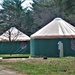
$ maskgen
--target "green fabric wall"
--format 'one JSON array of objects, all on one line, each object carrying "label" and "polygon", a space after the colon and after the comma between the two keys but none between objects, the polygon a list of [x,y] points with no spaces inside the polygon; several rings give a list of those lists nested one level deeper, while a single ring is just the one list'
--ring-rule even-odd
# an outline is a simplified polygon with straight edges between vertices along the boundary
[{"label": "green fabric wall", "polygon": [[28,41],[26,42],[0,42],[0,54],[29,54],[30,52],[30,42]]},{"label": "green fabric wall", "polygon": [[75,39],[65,38],[60,38],[62,39],[58,38],[53,38],[55,39],[31,39],[30,44],[30,50],[31,56],[41,56],[54,57],[59,57],[58,43],[60,41],[64,42],[63,43],[64,49],[63,47],[64,52],[64,56],[75,56],[75,52],[73,49],[72,51],[71,44],[71,40],[75,40]]},{"label": "green fabric wall", "polygon": [[[75,56],[75,39],[70,39],[64,38],[66,39],[62,39],[64,47],[64,56]],[[74,50],[71,48],[72,46],[73,43],[73,46]],[[72,41],[72,44],[71,43]]]}]

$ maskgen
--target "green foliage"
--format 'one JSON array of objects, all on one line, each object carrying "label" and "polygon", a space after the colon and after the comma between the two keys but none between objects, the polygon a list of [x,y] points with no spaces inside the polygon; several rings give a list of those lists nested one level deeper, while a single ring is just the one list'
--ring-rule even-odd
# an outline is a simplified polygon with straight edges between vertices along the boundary
[{"label": "green foliage", "polygon": [[75,0],[33,0],[34,3],[32,4],[33,8],[30,8],[34,11],[27,10],[27,8],[23,9],[21,5],[25,0],[4,0],[3,5],[2,3],[2,7],[5,9],[1,10],[0,11],[0,20],[1,20],[5,23],[1,23],[0,25],[1,25],[3,26],[1,30],[3,29],[3,30],[13,26],[17,27],[19,29],[25,33],[29,35],[30,35],[41,28],[45,25],[51,21],[56,17],[60,17],[66,20],[72,24],[75,25],[75,20],[74,22],[75,16],[75,9],[74,11],[75,7]]},{"label": "green foliage", "polygon": [[4,21],[6,29],[7,28],[9,28],[13,26],[17,27],[19,29],[29,35],[31,34],[29,32],[31,31],[29,30],[33,24],[33,20],[31,14],[32,11],[28,10],[26,9],[28,8],[23,9],[22,5],[21,7],[22,3],[26,0],[4,0],[2,6],[4,9],[0,11],[2,11],[1,14],[3,15],[0,16],[3,21]]},{"label": "green foliage", "polygon": [[[39,1],[33,0],[35,4],[38,4],[36,5],[46,7],[50,8],[54,8],[55,11],[56,9],[57,15],[57,16],[61,17],[61,15],[64,16],[62,14],[66,12],[69,13],[67,12],[72,11],[68,14],[71,15],[69,14],[74,14],[75,12],[74,10],[75,6],[75,0],[37,0]],[[51,9],[51,11],[52,11],[52,10]],[[60,14],[59,15],[59,13],[60,13]]]},{"label": "green foliage", "polygon": [[66,10],[68,10],[68,12],[66,13],[71,14],[69,13],[74,14],[75,14],[75,9],[74,11],[75,7],[75,0],[67,0],[65,1],[66,5]]},{"label": "green foliage", "polygon": [[61,17],[62,18],[73,25],[75,25],[75,20],[74,22],[75,16],[75,9],[74,11],[75,5],[75,0],[33,0],[34,4],[33,5],[33,11],[34,11],[33,13],[34,17],[33,15],[34,21],[34,23],[37,25],[35,29],[38,30],[43,27],[43,26],[47,24],[55,18],[57,17]]}]

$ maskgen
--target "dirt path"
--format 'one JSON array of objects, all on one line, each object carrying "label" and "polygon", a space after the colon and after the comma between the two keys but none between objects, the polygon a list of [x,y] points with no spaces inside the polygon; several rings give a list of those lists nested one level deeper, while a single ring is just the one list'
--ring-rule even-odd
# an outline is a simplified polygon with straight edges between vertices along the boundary
[{"label": "dirt path", "polygon": [[[28,75],[26,74],[22,74],[17,71],[11,69],[4,66],[1,66],[0,64],[0,75]],[[0,62],[14,62],[21,61],[25,61],[27,59],[23,58],[19,58],[13,59],[14,58],[10,59],[0,59]]]},{"label": "dirt path", "polygon": [[26,74],[21,74],[16,71],[11,70],[6,68],[7,67],[1,66],[0,67],[0,75],[24,75]]}]

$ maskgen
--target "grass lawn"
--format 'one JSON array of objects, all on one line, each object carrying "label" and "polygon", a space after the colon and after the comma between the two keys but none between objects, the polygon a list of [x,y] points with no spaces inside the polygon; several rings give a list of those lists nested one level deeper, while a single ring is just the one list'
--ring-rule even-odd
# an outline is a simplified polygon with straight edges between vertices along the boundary
[{"label": "grass lawn", "polygon": [[21,58],[25,57],[29,57],[30,54],[11,54],[13,55],[7,54],[2,54],[4,55],[0,54],[0,57],[5,58],[17,58],[21,57],[19,58],[23,57]]},{"label": "grass lawn", "polygon": [[13,69],[26,74],[29,75],[75,75],[75,57],[65,57],[63,58],[50,58],[46,59],[40,58],[25,58],[27,59],[23,61],[13,62],[0,62],[0,66],[5,66],[5,67]]}]

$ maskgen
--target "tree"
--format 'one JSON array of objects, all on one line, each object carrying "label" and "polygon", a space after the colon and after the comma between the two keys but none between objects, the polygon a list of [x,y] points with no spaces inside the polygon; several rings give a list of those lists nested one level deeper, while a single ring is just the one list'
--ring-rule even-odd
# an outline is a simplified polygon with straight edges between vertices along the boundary
[{"label": "tree", "polygon": [[53,19],[56,17],[60,17],[66,20],[72,24],[74,24],[75,23],[74,18],[75,20],[75,9],[74,11],[75,5],[75,1],[73,0],[32,0],[34,1],[33,8],[35,16],[33,16],[35,21],[36,22],[38,27],[40,27],[40,28],[48,23]]},{"label": "tree", "polygon": [[26,27],[27,28],[26,31],[28,31],[29,34],[33,33],[33,29],[34,21],[32,15],[31,16],[32,11],[28,10],[26,13],[26,21],[25,19]]},{"label": "tree", "polygon": [[[31,24],[33,25],[32,22],[33,22],[30,15],[30,13],[31,11],[30,10],[27,10],[27,8],[23,9],[23,7],[21,5],[25,0],[4,0],[2,6],[5,9],[1,10],[1,13],[2,15],[0,16],[2,20],[3,20],[6,26],[4,27],[9,28],[13,26],[17,27],[18,29],[20,29],[21,31],[26,32],[28,33],[28,35],[30,35],[30,30],[28,30],[29,29],[29,25],[30,25],[31,28]],[[31,20],[30,19],[31,19]],[[27,22],[28,21],[28,22]],[[29,24],[30,23],[30,24]]]},{"label": "tree", "polygon": [[[53,9],[58,11],[55,11],[59,14],[56,15],[60,16],[63,12],[65,13],[66,12],[70,14],[74,14],[75,12],[74,7],[75,9],[75,0],[36,0],[38,1],[34,0],[33,0],[35,4],[37,4],[39,6],[50,8],[55,8]],[[71,11],[71,12],[70,13],[70,11]],[[58,12],[59,12],[60,13],[58,13]]]},{"label": "tree", "polygon": [[73,0],[33,0],[34,3],[32,4],[33,8],[32,9],[31,7],[32,11],[26,9],[28,8],[23,9],[21,5],[25,0],[4,0],[3,4],[2,5],[2,6],[4,9],[0,11],[1,15],[0,14],[1,22],[5,22],[3,23],[2,23],[5,28],[7,27],[8,28],[12,26],[15,26],[22,31],[28,34],[29,35],[30,35],[42,27],[48,23],[56,17],[60,17],[63,18],[69,22],[73,24],[75,23],[74,18],[75,20],[75,9],[74,11],[75,5],[75,1]]},{"label": "tree", "polygon": [[[24,14],[23,14],[24,12],[21,5],[22,4],[21,0],[4,0],[3,5],[2,3],[2,7],[5,9],[1,11],[4,11],[2,13],[2,17],[3,19],[7,24],[8,25],[10,26],[17,25],[17,22],[20,26],[21,24],[20,18],[21,20],[22,16],[21,18],[22,13],[24,17]],[[25,1],[26,0],[24,0],[24,1]]]}]

